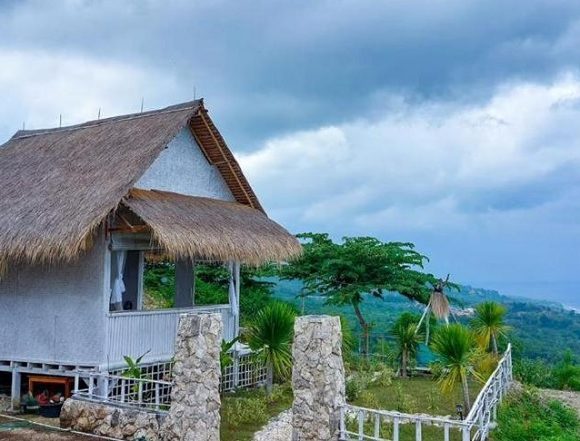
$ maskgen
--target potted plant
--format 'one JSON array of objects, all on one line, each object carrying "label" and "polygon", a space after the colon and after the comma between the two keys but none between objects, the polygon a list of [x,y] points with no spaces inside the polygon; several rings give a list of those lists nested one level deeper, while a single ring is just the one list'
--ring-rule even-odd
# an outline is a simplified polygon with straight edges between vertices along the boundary
[{"label": "potted plant", "polygon": [[39,409],[39,404],[35,398],[34,398],[30,392],[28,393],[22,397],[21,404],[21,408],[24,413],[28,413],[33,414],[38,413]]}]

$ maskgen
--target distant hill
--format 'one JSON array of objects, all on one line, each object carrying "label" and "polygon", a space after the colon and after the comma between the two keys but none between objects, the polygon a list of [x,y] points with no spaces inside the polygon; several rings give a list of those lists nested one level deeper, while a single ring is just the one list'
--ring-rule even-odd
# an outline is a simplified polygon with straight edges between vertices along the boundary
[{"label": "distant hill", "polygon": [[[505,296],[497,291],[463,285],[459,292],[455,291],[449,293],[453,307],[458,313],[487,300],[492,300],[506,305],[508,309],[507,323],[514,329],[511,338],[516,351],[520,351],[526,357],[553,362],[558,361],[565,349],[571,349],[580,359],[580,314],[566,309],[559,303],[532,299]],[[365,299],[362,310],[369,322],[373,323],[373,332],[378,339],[386,336],[393,321],[404,311],[423,312],[424,306],[408,300],[402,296],[392,293],[385,296],[385,301],[369,296]],[[293,303],[299,309],[308,314],[339,314],[347,318],[354,328],[358,330],[358,324],[350,306],[343,307],[325,304],[325,299],[320,296],[309,296],[303,299],[297,297],[302,287],[301,281],[276,281],[275,297]],[[466,322],[470,317],[463,314],[456,314],[462,316],[457,319]]]}]

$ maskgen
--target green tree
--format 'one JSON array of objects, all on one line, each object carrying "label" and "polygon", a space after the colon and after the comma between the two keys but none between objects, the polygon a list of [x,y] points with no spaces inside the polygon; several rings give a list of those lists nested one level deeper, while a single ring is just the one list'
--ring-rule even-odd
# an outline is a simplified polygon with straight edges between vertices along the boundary
[{"label": "green tree", "polygon": [[351,359],[355,346],[355,337],[351,325],[343,315],[339,316],[340,320],[342,337],[342,355],[344,360],[346,361]]},{"label": "green tree", "polygon": [[486,351],[490,349],[494,355],[498,356],[498,339],[506,335],[510,328],[504,322],[507,311],[506,307],[496,302],[490,301],[486,301],[475,306],[475,316],[471,324],[478,341],[482,348]]},{"label": "green tree", "polygon": [[452,324],[452,325],[440,327],[435,334],[431,344],[431,348],[438,357],[438,360],[440,376],[438,381],[443,392],[448,393],[454,390],[457,384],[461,384],[463,394],[464,406],[466,412],[471,408],[470,400],[468,379],[471,376],[481,381],[481,377],[475,372],[475,365],[477,361],[477,348],[474,336],[470,330],[461,324]]},{"label": "green tree", "polygon": [[580,366],[575,364],[574,355],[571,350],[565,350],[562,361],[556,365],[556,366],[553,370],[553,375],[556,381],[558,389],[563,389],[580,390]]},{"label": "green tree", "polygon": [[417,325],[420,319],[417,315],[406,312],[399,316],[393,325],[390,332],[394,337],[396,342],[397,358],[401,377],[406,378],[409,366],[415,361],[419,351],[420,344],[423,338],[423,334],[417,331]]},{"label": "green tree", "polygon": [[293,333],[295,317],[295,311],[292,306],[281,302],[272,302],[257,313],[249,325],[247,333],[248,344],[252,350],[256,351],[265,363],[272,369],[274,374],[283,379],[288,378],[291,370],[292,362],[291,346],[293,338]]},{"label": "green tree", "polygon": [[341,305],[351,305],[363,332],[364,342],[363,353],[369,354],[369,337],[371,325],[364,317],[361,307],[366,295],[382,298],[386,292],[397,292],[408,298],[424,303],[428,301],[431,289],[437,281],[433,275],[422,272],[427,257],[415,251],[413,243],[383,242],[371,237],[345,237],[341,243],[335,243],[325,234],[305,233],[297,236],[303,240],[304,255],[283,268],[280,276],[285,279],[298,279],[303,281],[303,295],[315,294],[325,296],[328,304]]},{"label": "green tree", "polygon": [[[244,321],[249,317],[272,301],[272,294],[275,283],[265,278],[275,275],[277,271],[274,266],[266,265],[257,268],[243,265],[241,269],[240,305],[241,315]],[[151,309],[170,308],[174,306],[175,288],[175,266],[173,262],[165,260],[146,263],[144,277],[144,285],[146,297],[146,306]],[[228,292],[230,277],[229,270],[225,265],[216,263],[197,263],[195,269],[195,301],[197,305],[226,304],[230,301]]]}]

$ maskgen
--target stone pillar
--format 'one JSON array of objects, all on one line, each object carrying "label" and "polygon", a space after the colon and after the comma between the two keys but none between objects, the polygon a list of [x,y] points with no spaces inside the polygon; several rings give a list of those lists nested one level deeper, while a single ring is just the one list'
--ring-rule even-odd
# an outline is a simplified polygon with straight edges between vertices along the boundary
[{"label": "stone pillar", "polygon": [[342,339],[339,317],[321,316],[303,316],[296,319],[293,349],[293,364],[292,383],[294,395],[293,408],[293,441],[325,441],[338,439],[338,433],[340,418],[340,408],[345,402],[345,381],[341,347]]},{"label": "stone pillar", "polygon": [[220,353],[223,329],[221,314],[197,314],[181,316],[177,336],[175,358],[173,370],[173,386],[171,396],[171,406],[166,420],[162,428],[161,439],[165,441],[219,441],[220,419],[220,398],[219,389],[221,373],[220,364]]}]

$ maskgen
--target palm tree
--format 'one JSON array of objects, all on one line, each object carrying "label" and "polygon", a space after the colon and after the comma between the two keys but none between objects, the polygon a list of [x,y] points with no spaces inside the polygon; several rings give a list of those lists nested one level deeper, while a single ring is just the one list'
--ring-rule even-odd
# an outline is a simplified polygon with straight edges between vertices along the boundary
[{"label": "palm tree", "polygon": [[477,350],[474,337],[471,331],[461,324],[450,324],[452,325],[442,327],[436,332],[431,345],[431,349],[439,358],[438,363],[442,369],[439,381],[440,386],[443,392],[448,393],[452,392],[459,382],[462,388],[463,394],[464,408],[468,411],[471,405],[470,403],[468,379],[471,374],[477,379],[481,380],[480,376],[476,372],[474,368],[477,360]]},{"label": "palm tree", "polygon": [[475,315],[471,325],[474,331],[478,341],[482,348],[487,351],[490,347],[493,354],[498,356],[498,340],[500,336],[505,336],[510,327],[505,324],[504,320],[507,310],[504,305],[491,301],[487,301],[477,305],[475,309]]},{"label": "palm tree", "polygon": [[400,374],[402,378],[407,378],[407,373],[410,363],[416,359],[423,336],[417,330],[417,324],[419,321],[419,317],[410,313],[402,313],[391,328],[391,334],[395,337],[397,349],[397,357],[399,364]]},{"label": "palm tree", "polygon": [[251,349],[257,352],[262,359],[278,378],[288,378],[292,364],[292,358],[291,347],[293,336],[293,332],[295,317],[295,311],[290,305],[280,302],[275,302],[268,305],[259,311],[249,326],[247,333],[248,343]]}]

